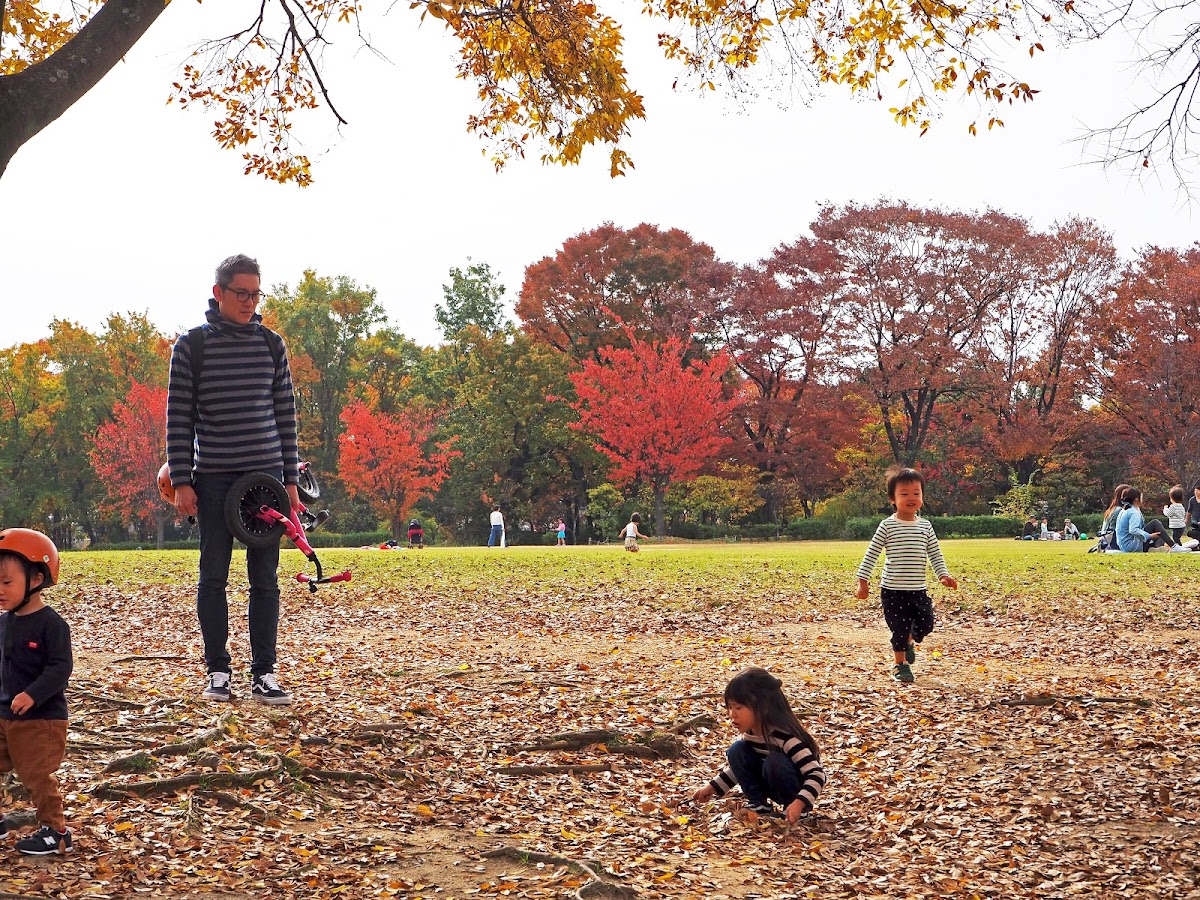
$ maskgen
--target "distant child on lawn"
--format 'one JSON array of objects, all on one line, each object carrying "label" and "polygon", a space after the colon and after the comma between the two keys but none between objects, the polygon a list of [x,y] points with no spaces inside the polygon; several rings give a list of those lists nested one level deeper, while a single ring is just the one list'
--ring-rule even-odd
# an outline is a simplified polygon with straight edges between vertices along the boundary
[{"label": "distant child on lawn", "polygon": [[626,550],[632,552],[639,552],[639,547],[637,542],[639,538],[644,539],[647,537],[639,531],[640,515],[636,512],[632,514],[630,522],[623,528],[624,544]]},{"label": "distant child on lawn", "polygon": [[1168,519],[1167,524],[1173,539],[1177,544],[1181,540],[1185,532],[1187,523],[1187,512],[1183,504],[1184,496],[1183,486],[1177,484],[1170,489],[1169,494],[1170,503],[1163,507],[1163,513]]},{"label": "distant child on lawn", "polygon": [[[41,590],[55,583],[60,568],[56,547],[46,535],[28,529],[12,528],[0,532],[0,646],[0,773],[15,771],[35,807],[40,830],[16,842],[17,850],[30,856],[72,852],[72,838],[65,825],[63,801],[55,775],[65,755],[68,714],[65,691],[73,666],[69,627],[57,613],[43,602]],[[0,837],[6,837],[9,830],[7,819],[0,814]]]},{"label": "distant child on lawn", "polygon": [[923,504],[923,476],[912,468],[903,468],[891,475],[887,483],[887,494],[895,512],[879,524],[857,573],[858,583],[856,598],[865,600],[869,594],[869,580],[881,552],[886,552],[880,594],[885,620],[890,630],[895,663],[892,676],[898,681],[912,683],[915,679],[911,667],[916,657],[916,645],[934,629],[934,614],[932,601],[927,592],[926,577],[928,559],[943,586],[957,589],[957,582],[949,573],[931,523],[917,515]]},{"label": "distant child on lawn", "polygon": [[736,675],[726,686],[724,698],[730,721],[744,735],[726,751],[727,766],[707,784],[695,791],[693,801],[700,803],[723,795],[739,784],[748,809],[762,816],[781,816],[770,803],[778,803],[789,823],[796,823],[802,815],[812,810],[826,781],[816,742],[799,722],[781,689],[781,681],[760,668],[749,668]]},{"label": "distant child on lawn", "polygon": [[566,546],[566,522],[560,517],[555,526],[557,539],[557,546]]}]

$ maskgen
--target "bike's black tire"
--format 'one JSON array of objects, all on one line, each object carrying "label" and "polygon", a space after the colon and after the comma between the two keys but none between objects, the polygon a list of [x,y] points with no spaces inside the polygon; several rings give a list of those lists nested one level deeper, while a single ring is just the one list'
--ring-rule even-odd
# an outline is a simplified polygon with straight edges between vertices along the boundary
[{"label": "bike's black tire", "polygon": [[289,515],[291,503],[285,488],[276,478],[264,472],[253,472],[239,477],[230,488],[225,501],[225,518],[231,533],[246,546],[258,548],[266,547],[279,542],[285,531],[284,524],[277,522],[269,524],[257,516],[259,509],[265,505],[285,515]]},{"label": "bike's black tire", "polygon": [[297,488],[300,498],[305,505],[313,503],[320,498],[321,493],[320,488],[310,466],[300,472]]}]

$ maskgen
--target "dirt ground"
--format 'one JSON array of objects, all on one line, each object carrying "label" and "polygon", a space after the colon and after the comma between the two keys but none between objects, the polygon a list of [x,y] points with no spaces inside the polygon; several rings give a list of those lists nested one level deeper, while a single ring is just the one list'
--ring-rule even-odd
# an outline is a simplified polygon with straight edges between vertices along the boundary
[{"label": "dirt ground", "polygon": [[[334,605],[288,594],[280,639],[282,681],[297,697],[292,707],[272,709],[250,703],[245,676],[235,672],[235,703],[217,708],[199,701],[198,645],[186,590],[134,595],[108,585],[71,610],[77,657],[70,753],[62,775],[77,850],[67,858],[0,857],[0,897],[400,897],[624,897],[753,898],[945,896],[1197,898],[1200,866],[1200,631],[1195,601],[1182,602],[1176,627],[1126,620],[947,613],[921,649],[913,686],[893,683],[883,619],[869,606],[830,616],[759,601],[714,605],[687,598],[613,591],[452,593]],[[736,795],[697,808],[689,795],[719,769],[734,734],[725,722],[719,694],[731,674],[748,665],[764,666],[783,680],[792,703],[821,746],[829,784],[815,812],[794,827],[743,815]],[[597,730],[609,737],[569,749],[526,750],[544,738]],[[676,728],[674,753],[644,754],[652,735]],[[245,625],[235,616],[231,630],[234,659],[246,659]],[[4,801],[20,825],[30,822],[18,787]],[[105,771],[112,761],[140,750],[150,758],[134,768]],[[590,767],[571,771],[519,770],[537,766]]]}]

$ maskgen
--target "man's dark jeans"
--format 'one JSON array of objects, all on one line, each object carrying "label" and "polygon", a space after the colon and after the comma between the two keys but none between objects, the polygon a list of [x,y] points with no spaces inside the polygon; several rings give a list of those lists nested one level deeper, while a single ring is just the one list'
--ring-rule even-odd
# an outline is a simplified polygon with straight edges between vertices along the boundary
[{"label": "man's dark jeans", "polygon": [[[198,473],[195,479],[200,537],[199,582],[197,592],[197,613],[204,644],[205,660],[208,672],[231,672],[231,661],[228,646],[229,614],[226,590],[231,562],[234,538],[226,523],[224,512],[226,497],[233,482],[244,473]],[[281,547],[277,542],[265,548],[246,548],[247,571],[250,588],[248,613],[251,654],[251,671],[253,675],[273,673],[275,668],[280,595],[277,574]],[[280,471],[271,473],[277,478],[283,477]]]},{"label": "man's dark jeans", "polygon": [[768,796],[785,808],[799,796],[801,785],[800,774],[791,759],[781,751],[773,750],[766,756],[762,756],[745,740],[737,740],[727,751],[726,755],[730,767],[741,788],[747,804],[753,806],[766,806]]}]

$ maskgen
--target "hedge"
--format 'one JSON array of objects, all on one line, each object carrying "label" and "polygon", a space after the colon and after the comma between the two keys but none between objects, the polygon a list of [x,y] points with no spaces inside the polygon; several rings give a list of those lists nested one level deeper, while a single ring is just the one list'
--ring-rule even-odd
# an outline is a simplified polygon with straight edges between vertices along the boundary
[{"label": "hedge", "polygon": [[[930,519],[939,538],[987,537],[991,538],[1002,537],[1020,537],[1024,520],[993,516],[935,516]],[[846,521],[841,537],[846,540],[868,540],[873,536],[881,518],[851,518]]]}]

